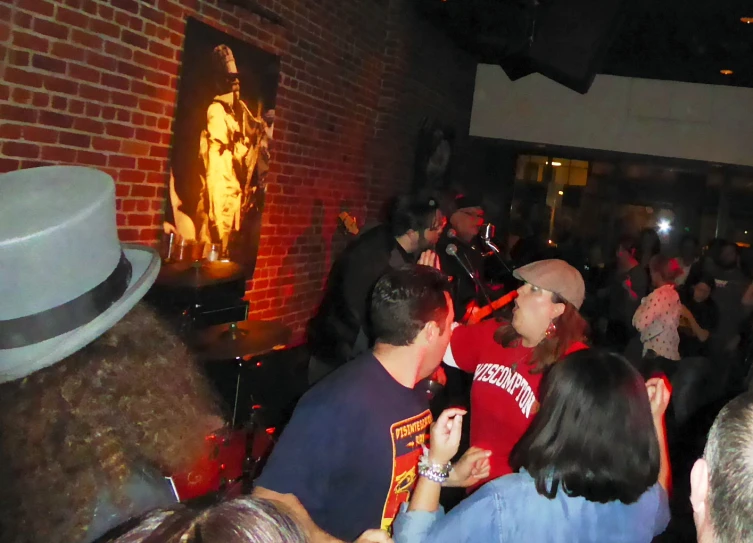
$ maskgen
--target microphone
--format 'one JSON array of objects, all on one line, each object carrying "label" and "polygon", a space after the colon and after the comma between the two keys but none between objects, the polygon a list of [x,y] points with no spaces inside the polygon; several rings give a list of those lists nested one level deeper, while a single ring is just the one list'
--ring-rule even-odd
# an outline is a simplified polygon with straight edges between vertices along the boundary
[{"label": "microphone", "polygon": [[458,249],[456,245],[451,243],[447,245],[446,250],[446,254],[455,258],[465,271],[471,279],[475,281],[476,277],[472,270],[470,269],[458,253]]},{"label": "microphone", "polygon": [[510,273],[512,272],[502,257],[499,247],[494,243],[493,238],[495,234],[495,226],[491,223],[486,223],[482,228],[480,236],[483,242],[495,255],[504,268]]}]

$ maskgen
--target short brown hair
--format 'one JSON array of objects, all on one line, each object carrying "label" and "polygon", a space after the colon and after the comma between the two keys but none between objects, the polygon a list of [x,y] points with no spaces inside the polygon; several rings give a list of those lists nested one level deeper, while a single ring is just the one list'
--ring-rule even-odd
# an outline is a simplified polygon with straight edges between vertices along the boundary
[{"label": "short brown hair", "polygon": [[168,473],[179,472],[195,463],[202,452],[210,418],[218,414],[213,395],[183,343],[144,304],[139,304],[109,331],[85,348],[56,364],[23,378],[0,386],[0,499],[0,530],[4,541],[31,543],[75,543],[82,540],[92,519],[98,496],[103,489],[109,490],[116,503],[124,503],[123,488],[134,465],[145,464]]}]

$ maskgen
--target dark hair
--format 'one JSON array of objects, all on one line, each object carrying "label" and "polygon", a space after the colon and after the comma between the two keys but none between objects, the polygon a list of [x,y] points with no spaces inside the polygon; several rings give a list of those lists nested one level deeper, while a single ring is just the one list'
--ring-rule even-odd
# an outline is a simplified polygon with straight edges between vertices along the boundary
[{"label": "dark hair", "polygon": [[[536,346],[528,363],[533,366],[531,373],[540,373],[563,358],[567,350],[576,342],[586,340],[589,326],[575,307],[556,293],[552,293],[552,300],[554,304],[561,303],[565,305],[565,311],[551,322],[555,328],[554,334],[546,337]],[[494,333],[494,340],[505,347],[513,346],[520,342],[521,337],[509,321],[499,327]]]},{"label": "dark hair", "polygon": [[709,493],[708,502],[711,520],[718,542],[749,541],[753,535],[753,457],[750,452],[753,448],[753,393],[747,392],[729,402],[719,413],[710,430],[704,454],[709,470]]},{"label": "dark hair", "polygon": [[661,251],[661,242],[658,234],[655,229],[646,227],[639,232],[638,251],[642,259],[645,255],[643,254],[644,248],[644,240],[648,237],[652,239],[650,250],[650,256],[659,254]]},{"label": "dark hair", "polygon": [[559,486],[570,496],[581,496],[590,501],[602,503],[619,500],[627,504],[633,503],[650,487],[657,482],[660,465],[660,451],[644,381],[638,372],[621,355],[593,349],[579,351],[569,355],[546,373],[541,383],[541,406],[531,425],[515,447],[510,457],[510,465],[516,471],[524,467],[534,479],[538,493],[551,499],[556,496]]},{"label": "dark hair", "polygon": [[403,235],[412,230],[421,234],[427,229],[432,228],[436,216],[436,212],[440,209],[440,202],[438,196],[433,193],[428,192],[415,195],[399,196],[393,202],[388,217],[388,222],[393,236],[398,237]]},{"label": "dark hair", "polygon": [[692,288],[701,283],[706,284],[710,289],[712,293],[716,286],[716,282],[714,278],[706,273],[702,275],[698,275],[688,279],[690,279],[687,284],[687,287]]},{"label": "dark hair", "polygon": [[144,543],[307,543],[308,539],[302,528],[298,526],[291,514],[283,509],[282,504],[258,498],[246,496],[220,503],[203,510],[195,510],[181,505],[171,510],[157,510],[129,523],[127,531],[116,529],[113,536],[100,539],[95,543],[114,543],[138,541]]},{"label": "dark hair", "polygon": [[376,341],[390,345],[399,346],[410,345],[428,322],[435,321],[443,328],[449,309],[445,293],[450,291],[449,281],[442,273],[431,267],[419,265],[409,265],[396,269],[391,269],[379,279],[373,290],[370,309],[370,320],[373,336]]},{"label": "dark hair", "polygon": [[668,257],[662,254],[657,254],[652,257],[649,263],[649,268],[651,272],[658,274],[665,283],[673,283],[678,277],[682,275],[683,271],[675,260]]}]

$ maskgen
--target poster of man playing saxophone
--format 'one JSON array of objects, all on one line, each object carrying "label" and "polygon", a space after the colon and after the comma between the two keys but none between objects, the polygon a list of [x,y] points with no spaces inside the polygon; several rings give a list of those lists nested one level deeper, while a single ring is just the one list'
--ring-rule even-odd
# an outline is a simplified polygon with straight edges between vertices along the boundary
[{"label": "poster of man playing saxophone", "polygon": [[170,205],[165,216],[165,230],[175,232],[182,238],[219,246],[220,256],[244,265],[250,278],[255,266],[265,194],[265,180],[269,167],[274,124],[274,105],[279,69],[278,58],[195,20],[188,19],[182,69],[174,128],[170,183]]}]

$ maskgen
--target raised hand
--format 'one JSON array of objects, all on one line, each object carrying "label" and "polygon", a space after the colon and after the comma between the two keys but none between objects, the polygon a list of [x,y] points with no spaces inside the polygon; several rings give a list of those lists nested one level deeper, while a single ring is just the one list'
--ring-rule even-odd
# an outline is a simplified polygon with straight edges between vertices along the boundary
[{"label": "raised hand", "polygon": [[671,397],[671,385],[662,377],[655,377],[646,381],[646,386],[652,413],[655,419],[663,416],[666,410]]},{"label": "raised hand", "polygon": [[491,451],[486,450],[475,447],[470,447],[457,463],[455,463],[448,479],[443,486],[452,487],[467,487],[471,486],[480,480],[486,479],[490,474],[490,461]]},{"label": "raised hand", "polygon": [[466,414],[466,410],[458,408],[451,408],[443,411],[431,428],[429,460],[434,464],[448,464],[458,451],[462,429],[462,417]]},{"label": "raised hand", "polygon": [[441,268],[438,256],[433,250],[429,250],[422,252],[417,263],[420,265],[424,265],[436,268],[436,269],[441,271]]}]

